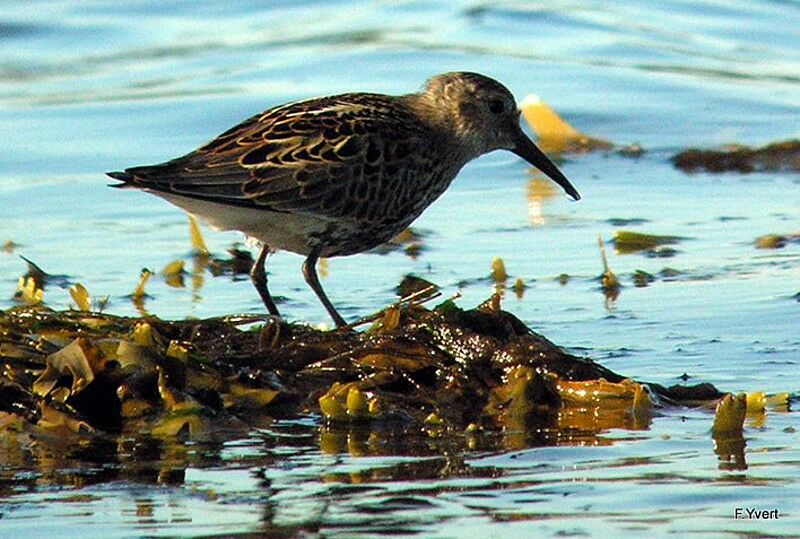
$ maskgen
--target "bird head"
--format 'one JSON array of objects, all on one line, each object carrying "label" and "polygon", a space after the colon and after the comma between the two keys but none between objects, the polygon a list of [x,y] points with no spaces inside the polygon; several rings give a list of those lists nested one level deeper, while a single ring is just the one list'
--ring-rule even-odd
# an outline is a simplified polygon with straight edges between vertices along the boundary
[{"label": "bird head", "polygon": [[428,80],[420,96],[443,124],[455,135],[468,160],[498,149],[509,150],[526,160],[562,187],[570,197],[577,201],[580,196],[575,188],[552,162],[523,131],[520,125],[520,112],[510,91],[496,80],[476,73],[464,72],[453,72],[436,76]]}]

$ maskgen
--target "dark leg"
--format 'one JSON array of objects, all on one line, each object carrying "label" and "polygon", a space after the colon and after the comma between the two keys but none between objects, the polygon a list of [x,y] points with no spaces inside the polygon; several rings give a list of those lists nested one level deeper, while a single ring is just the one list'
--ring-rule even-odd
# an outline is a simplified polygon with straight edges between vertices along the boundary
[{"label": "dark leg", "polygon": [[250,274],[253,283],[269,313],[274,316],[281,316],[267,288],[267,277],[265,269],[265,262],[270,250],[268,246],[263,245],[259,255],[252,268]]},{"label": "dark leg", "polygon": [[316,264],[318,260],[321,247],[314,248],[308,256],[303,265],[303,273],[306,281],[315,293],[330,315],[338,327],[346,326],[346,322],[336,310],[321,287],[316,270]]}]

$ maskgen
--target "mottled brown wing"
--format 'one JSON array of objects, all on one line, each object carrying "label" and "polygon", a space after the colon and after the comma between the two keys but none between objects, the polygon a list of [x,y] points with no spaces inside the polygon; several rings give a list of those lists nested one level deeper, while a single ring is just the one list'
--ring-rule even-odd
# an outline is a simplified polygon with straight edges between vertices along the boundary
[{"label": "mottled brown wing", "polygon": [[223,203],[297,213],[304,213],[378,221],[407,210],[413,196],[408,181],[429,172],[431,144],[429,136],[398,103],[389,97],[373,94],[354,94],[312,100],[281,106],[248,119],[192,153],[164,164],[125,170],[136,186]]}]

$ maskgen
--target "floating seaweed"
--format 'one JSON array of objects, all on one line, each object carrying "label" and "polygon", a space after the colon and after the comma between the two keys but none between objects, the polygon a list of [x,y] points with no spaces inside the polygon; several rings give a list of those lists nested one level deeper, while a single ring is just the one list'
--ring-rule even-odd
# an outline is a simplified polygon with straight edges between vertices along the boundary
[{"label": "floating seaweed", "polygon": [[14,295],[14,299],[21,303],[28,305],[35,305],[43,302],[44,290],[38,286],[34,277],[19,277],[17,289]]},{"label": "floating seaweed", "polygon": [[551,108],[540,99],[538,95],[529,94],[522,100],[520,107],[523,116],[536,134],[539,140],[539,144],[543,151],[550,153],[585,153],[598,150],[608,151],[614,148],[613,144],[607,141],[586,135],[580,132],[564,120]]},{"label": "floating seaweed", "polygon": [[494,257],[491,264],[491,277],[493,281],[497,284],[501,284],[505,283],[508,278],[508,276],[503,259],[500,257]]},{"label": "floating seaweed", "polygon": [[794,233],[792,234],[785,234],[781,235],[777,234],[768,234],[758,237],[754,242],[755,247],[759,249],[777,249],[785,247],[787,244],[792,243],[800,242],[800,233]]},{"label": "floating seaweed", "polygon": [[621,287],[621,284],[617,276],[610,268],[604,243],[601,236],[598,234],[598,244],[601,256],[601,260],[603,267],[603,272],[600,277],[602,289],[606,297],[608,307],[618,298]]},{"label": "floating seaweed", "polygon": [[382,255],[401,250],[408,256],[413,259],[417,258],[425,249],[425,245],[424,240],[428,233],[410,226],[385,243],[374,248],[369,252]]},{"label": "floating seaweed", "polygon": [[87,289],[81,283],[77,283],[71,287],[70,286],[69,292],[73,300],[76,304],[79,310],[90,312],[91,308],[91,298]]},{"label": "floating seaweed", "polygon": [[527,288],[525,281],[521,278],[517,278],[513,286],[514,293],[518,299],[522,299]]},{"label": "floating seaweed", "polygon": [[745,173],[767,171],[800,171],[800,140],[787,140],[770,144],[759,148],[755,148],[739,145],[730,145],[718,150],[687,149],[675,155],[672,159],[673,164],[678,168],[687,172],[704,171],[714,173],[731,171]]},{"label": "floating seaweed", "polygon": [[201,232],[199,225],[195,217],[189,214],[188,216],[190,235],[190,239],[194,253],[199,256],[204,256],[208,257],[210,254],[210,250],[209,250]]},{"label": "floating seaweed", "polygon": [[633,275],[634,286],[639,288],[646,287],[657,279],[655,276],[645,271],[641,270],[636,270]]},{"label": "floating seaweed", "polygon": [[409,275],[405,275],[396,289],[397,295],[402,298],[412,296],[424,291],[426,296],[428,296],[428,290],[430,295],[438,292],[440,287],[423,278],[410,274]]},{"label": "floating seaweed", "polygon": [[679,236],[646,234],[642,233],[624,230],[619,230],[615,232],[613,241],[617,254],[628,254],[642,251],[653,254],[656,257],[661,257],[658,250],[665,245],[675,244],[684,239]]},{"label": "floating seaweed", "polygon": [[254,260],[252,255],[249,251],[241,249],[241,245],[235,244],[227,250],[230,258],[223,258],[213,257],[207,267],[213,276],[228,275],[234,276],[247,275],[249,274],[254,264]]},{"label": "floating seaweed", "polygon": [[712,435],[715,445],[715,451],[722,462],[720,468],[728,470],[743,470],[747,468],[744,451],[745,443],[743,432],[743,428],[748,406],[748,399],[746,394],[742,393],[737,395],[727,394],[717,403],[712,430]]}]

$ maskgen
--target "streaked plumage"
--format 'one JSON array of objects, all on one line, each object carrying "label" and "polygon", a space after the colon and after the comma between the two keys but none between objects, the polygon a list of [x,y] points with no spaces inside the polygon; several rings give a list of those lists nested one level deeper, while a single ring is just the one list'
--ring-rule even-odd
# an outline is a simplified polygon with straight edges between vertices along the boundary
[{"label": "streaked plumage", "polygon": [[314,267],[317,258],[359,253],[380,245],[404,229],[444,192],[466,162],[495,149],[509,149],[527,159],[565,188],[577,200],[578,194],[558,170],[521,131],[513,97],[504,85],[475,73],[450,73],[431,78],[421,93],[398,96],[358,93],[312,99],[278,106],[246,120],[195,151],[160,165],[135,167],[108,175],[124,182],[120,187],[135,187],[156,194],[221,229],[236,229],[258,239],[265,245],[254,269],[254,282],[272,315],[279,314],[267,290],[263,262],[270,249],[285,249],[307,256],[303,273],[338,325],[345,324],[320,288]]}]

